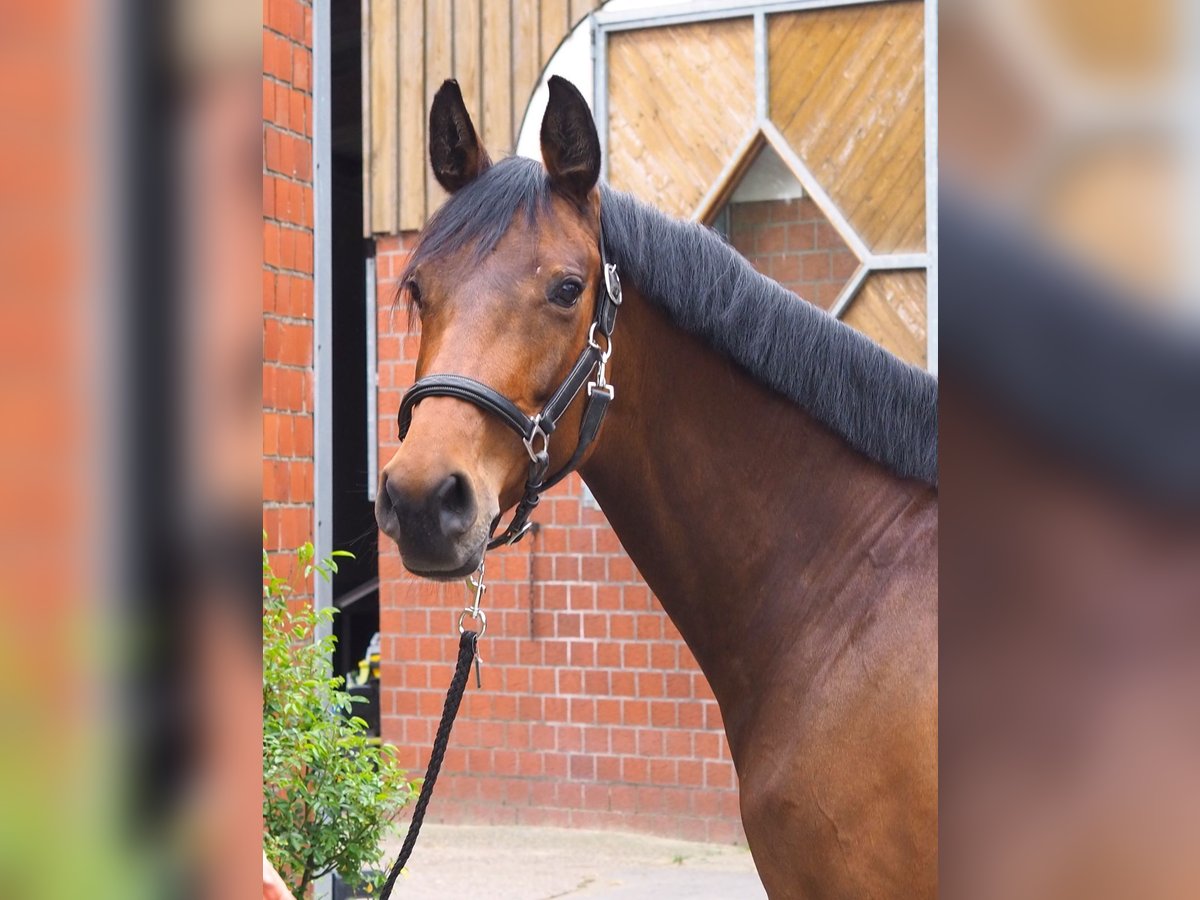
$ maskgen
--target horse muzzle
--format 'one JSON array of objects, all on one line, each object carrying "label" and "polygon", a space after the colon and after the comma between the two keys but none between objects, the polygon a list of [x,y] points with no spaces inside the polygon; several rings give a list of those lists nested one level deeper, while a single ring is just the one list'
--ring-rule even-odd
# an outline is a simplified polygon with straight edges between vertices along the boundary
[{"label": "horse muzzle", "polygon": [[482,516],[477,492],[471,478],[463,472],[450,472],[424,484],[416,483],[397,472],[384,470],[376,502],[376,520],[380,529],[396,542],[405,567],[415,575],[440,580],[450,580],[468,575],[478,567],[488,539],[490,517]]}]

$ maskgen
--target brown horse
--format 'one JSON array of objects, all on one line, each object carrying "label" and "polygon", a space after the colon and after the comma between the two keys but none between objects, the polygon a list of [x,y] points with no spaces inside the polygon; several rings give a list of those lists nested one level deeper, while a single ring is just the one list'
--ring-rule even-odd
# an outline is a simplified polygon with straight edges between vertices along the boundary
[{"label": "brown horse", "polygon": [[[383,471],[376,516],[412,573],[433,578],[456,578],[477,567],[504,511],[537,493],[537,454],[544,449],[542,476],[576,465],[629,554],[694,653],[719,703],[739,780],[744,827],[763,883],[771,897],[930,897],[937,891],[937,382],[756,272],[710,230],[670,218],[598,183],[601,151],[589,109],[575,87],[555,77],[541,134],[544,165],[514,157],[492,164],[475,133],[455,82],[442,85],[430,114],[433,173],[452,196],[429,222],[402,282],[423,329],[416,374],[462,376],[406,401],[401,447]],[[616,397],[590,445],[593,388],[576,392],[545,438],[526,427],[559,386],[603,355]],[[613,261],[624,284],[623,302],[606,288],[601,257]],[[594,330],[619,307],[615,329]]]}]

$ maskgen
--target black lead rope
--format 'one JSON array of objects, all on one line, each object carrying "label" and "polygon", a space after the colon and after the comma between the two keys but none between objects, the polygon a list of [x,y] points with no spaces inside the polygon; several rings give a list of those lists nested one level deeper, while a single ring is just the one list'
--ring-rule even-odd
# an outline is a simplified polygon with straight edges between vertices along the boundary
[{"label": "black lead rope", "polygon": [[389,873],[380,893],[381,900],[388,900],[398,877],[411,855],[421,828],[424,816],[440,770],[450,734],[459,708],[471,666],[477,654],[478,632],[467,630],[461,634],[457,663],[447,694],[439,727],[434,741],[429,763],[407,834],[399,854]]}]

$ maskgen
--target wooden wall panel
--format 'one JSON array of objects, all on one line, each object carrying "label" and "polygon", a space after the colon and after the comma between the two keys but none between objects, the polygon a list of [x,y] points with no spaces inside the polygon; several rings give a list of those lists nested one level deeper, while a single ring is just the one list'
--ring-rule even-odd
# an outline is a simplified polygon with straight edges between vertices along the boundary
[{"label": "wooden wall panel", "polygon": [[[416,140],[423,146],[425,129],[424,54],[424,0],[400,0],[400,101],[397,113],[399,120],[396,150]],[[378,175],[379,167],[391,165],[399,171],[399,207],[385,212],[380,218],[390,219],[392,231],[419,227],[425,217],[425,152],[398,154],[394,151],[385,158],[380,158],[372,178]],[[372,65],[387,66],[386,60],[372,60]]]},{"label": "wooden wall panel", "polygon": [[755,85],[753,19],[736,19],[614,33],[608,43],[609,91],[608,176],[611,183],[672,214],[689,217],[729,163],[755,123]]},{"label": "wooden wall panel", "polygon": [[599,5],[595,0],[570,0],[570,20],[572,27]]},{"label": "wooden wall panel", "polygon": [[454,34],[452,76],[458,80],[467,108],[472,112],[478,132],[481,128],[483,111],[482,106],[482,49],[483,41],[481,0],[453,0]]},{"label": "wooden wall panel", "polygon": [[[425,0],[425,53],[423,125],[427,123],[428,113],[435,93],[445,80],[454,76],[454,49],[457,37],[454,33],[453,6],[445,0]],[[429,166],[424,163],[423,168],[425,180],[425,214],[427,215],[441,205],[447,195],[435,179]],[[422,160],[427,158],[427,137],[422,137]],[[418,223],[411,227],[420,227]]]},{"label": "wooden wall panel", "polygon": [[511,127],[514,143],[520,127],[525,103],[533,90],[540,73],[540,2],[534,3],[514,0],[512,36],[512,78],[513,102],[511,111],[512,123]]},{"label": "wooden wall panel", "polygon": [[510,0],[483,0],[483,68],[482,137],[485,147],[494,158],[510,150],[515,143],[512,128],[513,109]]},{"label": "wooden wall panel", "polygon": [[395,164],[395,148],[398,144],[397,115],[399,107],[399,0],[373,0],[369,5],[369,41],[364,47],[373,60],[388,60],[391,64],[368,67],[369,116],[364,116],[364,150],[368,158],[366,164],[369,181],[365,188],[364,196],[367,201],[364,216],[369,231],[386,231],[394,227],[398,196],[399,171]]},{"label": "wooden wall panel", "polygon": [[368,114],[364,116],[365,192],[364,226],[370,234],[388,234],[420,228],[445,195],[428,173],[425,129],[430,99],[445,78],[457,77],[478,130],[493,159],[511,153],[523,114],[547,60],[571,26],[599,5],[601,0],[363,0],[368,33],[365,43],[367,83],[364,100]]},{"label": "wooden wall panel", "polygon": [[568,33],[570,13],[570,0],[541,0],[540,9],[540,30],[538,59],[539,63],[539,70],[544,67],[562,39]]},{"label": "wooden wall panel", "polygon": [[768,19],[770,117],[870,248],[876,252],[917,252],[925,250],[924,70],[923,3],[903,2],[826,9],[773,15]]},{"label": "wooden wall panel", "polygon": [[916,365],[924,366],[926,359],[926,273],[922,270],[877,271],[868,276],[856,296],[842,315],[842,321],[861,331],[899,357]]}]

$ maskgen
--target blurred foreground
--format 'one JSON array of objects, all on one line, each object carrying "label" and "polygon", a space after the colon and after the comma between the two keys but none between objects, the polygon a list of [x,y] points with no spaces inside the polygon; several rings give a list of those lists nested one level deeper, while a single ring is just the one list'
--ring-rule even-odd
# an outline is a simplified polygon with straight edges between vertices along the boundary
[{"label": "blurred foreground", "polygon": [[1200,146],[1196,3],[946,2],[941,27],[941,449],[944,540],[941,549],[941,858],[944,896],[1067,898],[1200,897],[1200,705],[1200,275],[1197,234]]}]

